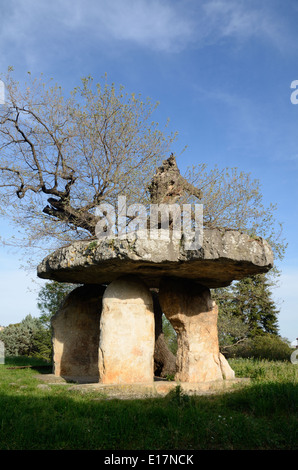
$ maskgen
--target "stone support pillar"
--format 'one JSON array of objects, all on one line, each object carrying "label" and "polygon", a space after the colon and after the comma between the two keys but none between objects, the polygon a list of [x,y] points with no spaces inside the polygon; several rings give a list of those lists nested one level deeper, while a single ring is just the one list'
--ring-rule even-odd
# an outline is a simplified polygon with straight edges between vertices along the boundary
[{"label": "stone support pillar", "polygon": [[86,285],[74,289],[66,298],[57,313],[53,316],[52,321],[53,335],[52,339],[53,345],[53,352],[54,374],[61,377],[86,381],[98,381],[99,375],[98,360],[99,325],[101,312],[102,296],[105,288],[99,285]]},{"label": "stone support pillar", "polygon": [[178,348],[176,361],[177,372],[174,380],[185,382],[202,382],[234,378],[234,372],[230,367],[223,355],[219,351],[217,325],[218,309],[214,301],[212,301],[209,289],[184,279],[165,279],[161,281],[159,293],[159,299],[163,312],[169,320],[177,333]]},{"label": "stone support pillar", "polygon": [[153,382],[154,374],[154,323],[153,302],[151,293],[145,284],[137,277],[127,275],[114,280],[106,289],[103,299],[103,305],[100,323],[99,358],[99,382],[109,384],[134,383],[146,383]]}]

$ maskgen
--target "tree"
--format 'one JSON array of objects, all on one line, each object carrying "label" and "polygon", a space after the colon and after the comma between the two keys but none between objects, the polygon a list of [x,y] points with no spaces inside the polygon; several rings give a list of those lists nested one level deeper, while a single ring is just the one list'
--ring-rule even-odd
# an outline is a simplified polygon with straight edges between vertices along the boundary
[{"label": "tree", "polygon": [[[116,207],[119,195],[126,196],[128,205],[135,203],[149,204],[163,202],[155,198],[152,183],[156,169],[168,156],[176,135],[165,130],[161,131],[156,123],[152,122],[152,115],[157,106],[148,99],[144,101],[133,93],[127,94],[121,86],[117,91],[114,84],[95,84],[92,78],[88,77],[66,97],[61,87],[52,82],[46,83],[43,77],[35,78],[28,74],[27,82],[22,85],[15,82],[11,68],[4,79],[6,94],[6,105],[0,107],[0,212],[10,218],[21,231],[25,232],[25,239],[18,242],[23,246],[37,246],[41,240],[47,251],[79,239],[94,238],[96,225],[99,219],[95,210],[103,201]],[[254,236],[262,236],[268,240],[278,257],[282,256],[285,245],[280,233],[280,226],[274,218],[275,206],[264,207],[259,182],[235,168],[208,169],[206,162],[185,170],[185,176],[180,177],[175,169],[174,188],[164,193],[177,204],[199,202],[204,206],[204,227],[240,230]]]},{"label": "tree", "polygon": [[240,343],[242,343],[249,338],[254,338],[260,335],[269,335],[278,336],[278,310],[272,298],[272,289],[276,281],[271,278],[268,274],[259,274],[254,276],[248,277],[236,282],[229,287],[213,290],[213,297],[219,307],[219,317],[218,321],[219,337],[220,346],[222,351],[227,352]]},{"label": "tree", "polygon": [[70,283],[60,283],[56,281],[51,281],[46,283],[40,290],[38,294],[38,301],[37,305],[40,311],[41,311],[40,320],[46,328],[50,328],[51,324],[51,319],[53,315],[57,312],[61,304],[65,298],[74,288],[78,286]]},{"label": "tree", "polygon": [[233,348],[229,349],[227,355],[230,357],[237,357],[255,359],[262,359],[284,361],[289,361],[291,356],[292,350],[289,345],[287,340],[277,335],[267,334],[269,333],[262,333],[264,334],[248,338],[244,341],[234,346]]},{"label": "tree", "polygon": [[[44,82],[43,77],[33,78],[29,73],[27,82],[21,85],[13,80],[13,73],[11,68],[6,77],[2,77],[5,83],[6,95],[6,105],[0,107],[0,205],[2,213],[11,219],[21,230],[25,230],[25,245],[35,246],[41,239],[50,251],[52,242],[59,245],[94,236],[97,221],[96,208],[102,201],[116,206],[118,195],[126,195],[127,204],[138,203],[149,204],[152,179],[157,166],[167,157],[177,135],[160,131],[158,125],[150,119],[156,107],[149,99],[142,101],[141,96],[125,93],[123,86],[117,91],[113,84],[95,84],[91,77],[86,78],[66,98],[59,85]],[[206,162],[185,170],[184,181],[188,183],[188,189],[197,187],[197,191],[179,193],[176,203],[199,202],[204,206],[204,226],[241,230],[253,235],[262,236],[270,242],[276,254],[281,257],[286,243],[281,239],[280,226],[274,217],[275,205],[263,206],[260,183],[249,175],[234,168],[208,169]]]},{"label": "tree", "polygon": [[165,157],[175,136],[165,134],[158,129],[158,125],[151,121],[151,116],[156,107],[149,99],[144,102],[133,94],[124,93],[123,87],[117,92],[114,85],[94,85],[91,77],[83,79],[81,86],[75,88],[69,97],[65,99],[60,86],[47,84],[42,80],[28,76],[28,81],[23,88],[12,79],[11,69],[5,80],[7,105],[0,108],[1,198],[13,211],[12,217],[16,223],[26,229],[31,223],[27,235],[32,242],[42,238],[67,242],[95,235],[96,218],[95,209],[102,201],[114,204],[119,194],[126,194],[128,204],[144,200],[152,169]]},{"label": "tree", "polygon": [[68,293],[75,287],[73,284],[61,283],[54,281],[49,281],[40,290],[38,296],[38,307],[41,312],[40,318],[34,318],[28,314],[20,323],[16,324],[10,325],[0,332],[0,340],[4,341],[6,354],[12,356],[31,356],[43,358],[50,361],[52,358],[52,341],[51,320],[52,316],[56,313],[61,303]]},{"label": "tree", "polygon": [[244,341],[248,336],[248,325],[240,318],[234,314],[234,303],[236,300],[230,285],[229,287],[213,289],[212,292],[212,297],[217,303],[219,312],[218,315],[218,335],[219,345],[221,352],[226,353],[228,352],[238,344]]},{"label": "tree", "polygon": [[266,274],[259,274],[254,276],[245,278],[235,284],[232,288],[234,298],[233,307],[233,314],[247,324],[249,331],[249,336],[255,336],[259,334],[266,333],[277,335],[278,333],[278,314],[279,312],[272,298],[272,294],[271,290],[272,284]]},{"label": "tree", "polygon": [[34,318],[30,315],[28,315],[20,322],[22,323],[10,325],[0,332],[0,340],[4,341],[6,354],[10,356],[27,356],[40,357],[49,360],[51,359],[51,337],[50,330],[45,328],[39,318]]}]

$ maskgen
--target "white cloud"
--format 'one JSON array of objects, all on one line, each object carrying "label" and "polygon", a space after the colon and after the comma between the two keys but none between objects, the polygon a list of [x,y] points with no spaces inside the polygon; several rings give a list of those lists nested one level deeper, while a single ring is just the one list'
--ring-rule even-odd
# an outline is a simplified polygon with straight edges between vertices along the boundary
[{"label": "white cloud", "polygon": [[255,37],[268,40],[276,47],[280,49],[285,42],[285,31],[281,19],[276,17],[272,10],[264,3],[244,0],[210,0],[204,3],[203,9],[205,13],[205,18],[209,25],[209,35],[212,33],[215,42],[220,38],[236,38],[240,40],[246,40]]},{"label": "white cloud", "polygon": [[125,2],[109,2],[99,15],[101,21],[109,35],[118,40],[127,40],[154,49],[167,51],[176,50],[185,45],[192,36],[194,30],[194,26],[186,14],[174,7],[174,9],[171,3],[154,0],[152,1],[129,0]]},{"label": "white cloud", "polygon": [[275,16],[266,4],[261,6],[252,1],[234,0],[210,0],[206,1],[188,0],[181,2],[166,0],[75,0],[68,2],[61,0],[50,2],[43,0],[14,0],[1,6],[0,31],[0,66],[10,60],[15,66],[15,57],[19,57],[32,70],[31,65],[40,65],[40,61],[51,60],[53,55],[75,54],[74,50],[86,41],[99,47],[103,45],[106,50],[125,43],[161,52],[175,52],[183,50],[189,46],[201,48],[208,44],[216,44],[224,38],[233,38],[239,41],[255,37],[268,39],[279,48],[284,42],[286,34],[280,19]]},{"label": "white cloud", "polygon": [[15,0],[7,8],[3,7],[6,13],[1,22],[0,38],[4,54],[12,48],[21,47],[19,52],[31,57],[35,54],[33,53],[51,37],[54,43],[62,39],[66,40],[70,37],[79,44],[84,41],[86,37],[93,37],[97,41],[103,42],[108,47],[112,41],[126,41],[155,50],[164,51],[175,51],[181,49],[192,38],[194,31],[194,25],[190,15],[175,2],[156,0],[97,0],[75,0],[68,2],[60,0],[50,3],[43,0],[37,2],[33,0]]}]

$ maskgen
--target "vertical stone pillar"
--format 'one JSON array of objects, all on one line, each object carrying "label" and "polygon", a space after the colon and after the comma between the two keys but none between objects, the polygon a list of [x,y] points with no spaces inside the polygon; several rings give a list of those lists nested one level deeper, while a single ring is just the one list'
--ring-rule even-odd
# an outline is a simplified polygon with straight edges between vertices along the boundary
[{"label": "vertical stone pillar", "polygon": [[66,298],[57,313],[53,316],[52,321],[53,337],[52,335],[53,351],[54,375],[76,380],[98,382],[99,377],[98,358],[99,327],[102,302],[102,296],[105,288],[99,285],[86,285],[74,289]]},{"label": "vertical stone pillar", "polygon": [[177,333],[177,337],[178,347],[176,363],[177,371],[175,379],[182,382],[202,382],[234,378],[234,373],[225,358],[219,351],[217,325],[218,309],[214,301],[212,301],[209,289],[186,280],[182,279],[165,279],[160,283],[159,298],[163,312],[169,320]]},{"label": "vertical stone pillar", "polygon": [[99,368],[100,382],[108,384],[135,383],[147,383],[153,381],[154,371],[154,318],[152,297],[148,288],[141,280],[134,276],[123,276],[113,281],[106,289],[103,299],[103,305],[100,326],[99,357]]}]

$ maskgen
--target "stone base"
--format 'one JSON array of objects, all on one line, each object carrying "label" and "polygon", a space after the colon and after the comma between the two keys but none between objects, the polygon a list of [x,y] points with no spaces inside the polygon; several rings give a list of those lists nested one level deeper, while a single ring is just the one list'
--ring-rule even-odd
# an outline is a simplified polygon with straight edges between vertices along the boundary
[{"label": "stone base", "polygon": [[84,382],[84,377],[75,377],[61,378],[50,374],[46,376],[39,376],[40,379],[50,385],[64,384],[74,391],[95,391],[103,394],[103,398],[114,399],[131,399],[154,398],[163,397],[174,391],[179,386],[182,394],[192,396],[208,395],[213,394],[220,393],[244,386],[250,383],[250,378],[238,378],[227,380],[221,380],[197,383],[169,381],[157,378],[153,382],[144,384],[139,383],[133,384],[113,384],[91,383],[89,376],[87,379],[88,383]]}]

